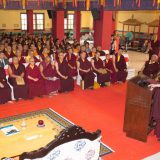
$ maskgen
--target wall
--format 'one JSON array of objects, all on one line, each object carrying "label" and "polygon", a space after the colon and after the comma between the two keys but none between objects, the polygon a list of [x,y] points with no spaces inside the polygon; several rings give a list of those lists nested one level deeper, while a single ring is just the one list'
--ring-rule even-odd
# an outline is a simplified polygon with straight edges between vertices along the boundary
[{"label": "wall", "polygon": [[[0,10],[0,29],[10,29],[8,30],[12,29],[10,30],[15,29],[19,29],[21,28],[20,15],[22,13],[26,13],[26,11],[24,10]],[[52,23],[51,22],[51,21],[48,16],[47,11],[43,10],[39,11],[40,10],[37,10],[33,12],[36,13],[44,13],[45,17],[45,27],[46,29],[51,28]]]},{"label": "wall", "polygon": [[[142,22],[150,22],[156,19],[159,19],[160,13],[157,12],[159,11],[118,11],[116,14],[116,28],[117,30],[121,30],[123,29],[123,25],[118,21],[124,21],[132,17],[133,14],[135,18]],[[26,13],[26,11],[24,10],[0,10],[0,29],[20,29],[21,27],[20,17],[20,13]],[[81,14],[81,28],[88,28],[93,29],[93,19],[92,15],[90,11],[82,11]],[[46,10],[36,10],[35,13],[44,13],[45,15],[45,28],[46,30],[51,28],[52,26],[51,18],[50,20],[49,18]],[[148,32],[148,28],[147,25],[142,25],[141,30],[141,32]],[[126,25],[125,29],[127,32],[128,27]],[[138,28],[135,30],[138,31]]]},{"label": "wall", "polygon": [[[19,29],[21,28],[20,15],[22,13],[26,13],[26,11],[24,10],[0,10],[0,29],[6,29],[8,30]],[[93,26],[93,19],[91,13],[92,12],[86,11],[82,11],[81,14],[82,14],[81,19],[81,28],[88,27],[86,28],[91,28],[92,30]],[[46,10],[35,10],[34,13],[44,13],[45,17],[45,29],[47,30],[51,28],[52,26],[52,22],[50,18],[49,20],[48,14]],[[69,13],[73,13],[75,12],[71,12]]]},{"label": "wall", "polygon": [[[159,19],[160,13],[160,12],[156,11],[118,11],[116,15],[116,29],[119,30],[123,30],[123,26],[120,22],[119,24],[120,21],[124,21],[132,17],[133,14],[134,16],[134,18],[142,22],[144,22],[148,23],[156,19]],[[141,26],[141,32],[149,33],[148,32],[148,26],[144,24],[144,25]],[[128,31],[128,26],[126,26],[125,29],[125,31]],[[138,30],[138,26],[136,30],[137,32]],[[154,30],[150,31],[153,32],[153,31]],[[157,30],[156,31],[157,33]]]}]

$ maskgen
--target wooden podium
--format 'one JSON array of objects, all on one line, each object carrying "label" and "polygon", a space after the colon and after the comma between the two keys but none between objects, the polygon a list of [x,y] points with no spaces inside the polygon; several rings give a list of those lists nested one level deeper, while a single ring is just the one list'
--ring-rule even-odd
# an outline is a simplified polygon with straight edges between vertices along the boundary
[{"label": "wooden podium", "polygon": [[139,140],[145,142],[147,141],[147,136],[149,132],[150,113],[151,108],[152,96],[152,91],[149,90],[148,87],[142,87],[137,83],[141,80],[142,80],[141,78],[137,76],[128,81],[127,91],[126,100],[125,112],[124,121],[123,131],[126,132],[126,136]]}]

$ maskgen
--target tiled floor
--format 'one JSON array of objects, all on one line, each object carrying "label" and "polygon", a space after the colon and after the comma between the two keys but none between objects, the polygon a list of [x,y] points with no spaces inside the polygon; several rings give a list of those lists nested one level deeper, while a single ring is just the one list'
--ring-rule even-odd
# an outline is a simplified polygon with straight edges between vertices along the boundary
[{"label": "tiled floor", "polygon": [[148,54],[146,54],[141,52],[131,51],[126,52],[129,54],[129,68],[134,68],[136,71],[136,73],[141,69],[144,64],[147,59],[148,61],[148,56],[149,58]]}]

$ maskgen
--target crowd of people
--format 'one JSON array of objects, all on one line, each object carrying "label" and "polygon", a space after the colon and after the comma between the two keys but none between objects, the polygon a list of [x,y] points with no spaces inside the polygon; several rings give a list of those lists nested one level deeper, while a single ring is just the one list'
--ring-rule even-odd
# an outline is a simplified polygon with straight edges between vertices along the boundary
[{"label": "crowd of people", "polygon": [[[42,97],[45,95],[52,96],[60,93],[72,91],[74,90],[75,81],[79,75],[81,78],[81,84],[83,84],[83,89],[94,89],[95,80],[97,77],[97,82],[101,88],[109,84],[113,84],[117,83],[120,84],[125,82],[128,74],[126,62],[123,53],[123,49],[115,48],[113,44],[115,44],[115,38],[111,37],[111,50],[103,51],[100,46],[90,48],[90,44],[86,41],[82,45],[76,39],[71,44],[65,35],[63,40],[55,39],[50,35],[31,35],[25,34],[21,35],[3,34],[0,37],[0,105],[9,102],[17,101],[20,99],[32,99],[35,97]],[[156,87],[153,106],[153,114],[156,110],[155,114],[151,115],[156,122],[157,126],[156,130],[156,134],[160,141],[160,112],[157,117],[157,107],[160,107],[160,101],[158,97],[160,93],[160,89],[158,88],[160,80],[160,48],[158,42],[152,44],[148,45],[149,60],[145,62],[143,67],[139,73],[140,76],[147,77],[152,80],[154,80],[155,85],[149,85],[152,87]]]},{"label": "crowd of people", "polygon": [[[13,101],[13,100],[17,101],[20,99],[32,99],[37,96],[41,97],[45,95],[51,96],[59,93],[73,91],[74,89],[75,79],[79,76],[81,77],[83,84],[83,89],[94,89],[94,85],[95,77],[97,77],[97,82],[102,88],[110,83],[122,83],[126,81],[127,73],[127,68],[124,56],[122,55],[123,51],[121,49],[111,58],[109,51],[103,51],[100,46],[90,48],[90,45],[86,40],[82,46],[78,41],[74,40],[71,45],[65,35],[63,40],[55,39],[50,35],[26,35],[28,34],[20,35],[11,35],[4,34],[0,36],[0,104],[4,103]],[[100,58],[105,56],[105,60]]]}]

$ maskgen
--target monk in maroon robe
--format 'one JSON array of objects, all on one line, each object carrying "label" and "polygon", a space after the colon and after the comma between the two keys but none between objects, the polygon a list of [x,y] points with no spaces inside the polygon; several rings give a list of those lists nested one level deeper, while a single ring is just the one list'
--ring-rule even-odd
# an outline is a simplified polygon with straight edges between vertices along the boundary
[{"label": "monk in maroon robe", "polygon": [[148,77],[152,78],[156,77],[158,73],[160,70],[159,71],[158,57],[157,55],[152,55],[151,60],[145,62],[145,64],[140,73],[141,73]]},{"label": "monk in maroon robe", "polygon": [[95,76],[92,70],[92,68],[91,63],[87,60],[86,56],[86,52],[81,52],[80,57],[77,63],[78,69],[79,69],[79,73],[82,78],[82,79],[84,82],[84,89],[90,88],[88,89],[93,89],[94,84],[94,80]]},{"label": "monk in maroon robe", "polygon": [[7,50],[5,51],[5,55],[7,59],[12,58],[15,56],[12,51],[12,50],[11,46],[7,46]]},{"label": "monk in maroon robe", "polygon": [[113,84],[117,82],[117,74],[114,67],[113,62],[110,58],[110,54],[106,54],[106,59],[104,61],[104,65],[106,70],[110,73],[111,77],[111,83],[113,83]]},{"label": "monk in maroon robe", "polygon": [[155,134],[157,137],[158,141],[160,141],[160,82],[156,82],[158,83],[152,84],[151,83],[150,87],[153,88],[153,98],[151,110],[151,118],[152,122],[156,123],[155,128]]},{"label": "monk in maroon robe", "polygon": [[17,50],[16,53],[16,57],[18,58],[19,62],[19,64],[21,64],[25,63],[25,60],[23,56],[22,58],[22,54],[20,50]]},{"label": "monk in maroon robe", "polygon": [[3,104],[9,101],[11,101],[11,90],[8,84],[7,83],[5,71],[2,66],[1,68],[0,66],[0,104]]},{"label": "monk in maroon robe", "polygon": [[[106,81],[107,82],[110,82],[110,73],[106,71],[104,66],[103,63],[103,62],[100,57],[100,52],[97,51],[95,57],[91,59],[93,60],[91,61],[93,70],[97,75],[97,81],[101,86],[101,87],[105,86]],[[106,73],[103,72],[105,71]]]},{"label": "monk in maroon robe", "polygon": [[35,65],[35,61],[34,58],[30,58],[29,63],[29,64],[26,69],[26,77],[29,90],[29,98],[31,99],[37,96],[40,97],[44,95],[45,95],[44,81],[43,81],[40,71],[39,67]]},{"label": "monk in maroon robe", "polygon": [[58,59],[59,58],[55,64],[56,65],[56,69],[58,74],[58,76],[60,79],[60,85],[61,87],[59,92],[64,92],[73,91],[74,89],[74,82],[73,78],[69,76],[69,67],[67,61],[65,59],[64,53],[60,52],[58,55]]},{"label": "monk in maroon robe", "polygon": [[73,54],[73,50],[74,49],[70,48],[69,47],[67,55],[65,57],[68,63],[69,69],[69,75],[70,77],[74,77],[77,76],[77,57]]},{"label": "monk in maroon robe", "polygon": [[117,82],[120,83],[125,82],[128,74],[127,69],[127,67],[125,59],[123,55],[122,54],[123,50],[121,49],[120,48],[118,52],[113,59],[113,63],[115,68],[115,70],[117,73]]},{"label": "monk in maroon robe", "polygon": [[48,56],[47,56],[44,61],[40,64],[40,68],[41,76],[42,76],[44,80],[45,92],[47,95],[51,95],[57,93],[58,91],[59,89],[60,91],[60,80],[56,77],[57,75],[56,69],[54,64],[51,63],[51,58]]},{"label": "monk in maroon robe", "polygon": [[[8,72],[9,70],[9,82],[13,87],[14,93],[14,97],[17,101],[19,98],[26,99],[28,98],[28,89],[26,84],[25,83],[25,68],[21,63],[20,65],[17,57],[13,57],[12,63],[9,67]],[[24,84],[19,85],[18,83],[18,79],[23,79],[24,83]]]}]

